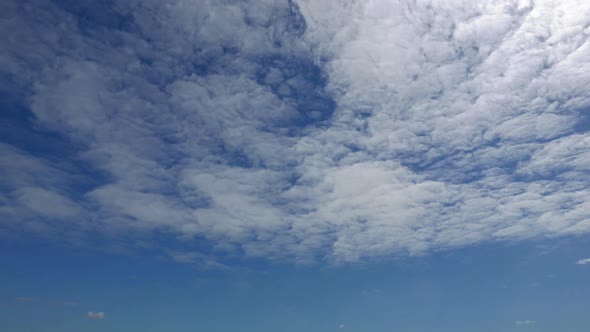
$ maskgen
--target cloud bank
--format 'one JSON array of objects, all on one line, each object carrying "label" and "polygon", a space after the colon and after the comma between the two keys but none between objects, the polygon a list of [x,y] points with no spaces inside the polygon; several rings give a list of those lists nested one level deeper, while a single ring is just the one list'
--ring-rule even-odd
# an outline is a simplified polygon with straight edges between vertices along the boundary
[{"label": "cloud bank", "polygon": [[259,257],[303,263],[325,261],[337,263],[419,254],[485,242],[581,234],[590,232],[590,140],[588,136],[590,100],[590,4],[584,1],[343,1],[207,1],[203,0],[74,2],[64,1],[3,1],[0,28],[15,33],[0,37],[1,89],[15,111],[10,120],[21,125],[18,135],[5,135],[0,146],[0,230],[32,232],[82,243],[90,241],[86,234],[104,234],[111,239],[132,238],[142,247],[151,236],[167,239],[156,245],[173,252],[176,260],[190,262],[208,257]]}]

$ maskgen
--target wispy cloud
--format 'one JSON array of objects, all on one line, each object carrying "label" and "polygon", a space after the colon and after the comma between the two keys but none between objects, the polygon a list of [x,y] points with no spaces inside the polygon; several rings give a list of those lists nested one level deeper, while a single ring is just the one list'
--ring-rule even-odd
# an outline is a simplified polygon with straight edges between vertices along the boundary
[{"label": "wispy cloud", "polygon": [[171,251],[167,254],[175,261],[179,263],[196,264],[202,267],[210,269],[227,269],[227,266],[199,252],[194,251],[188,252],[175,251]]},{"label": "wispy cloud", "polygon": [[17,297],[15,300],[20,303],[28,303],[35,302],[36,300],[36,299],[29,297]]},{"label": "wispy cloud", "polygon": [[105,313],[103,312],[95,312],[91,311],[87,313],[88,318],[92,319],[96,319],[101,320],[105,318]]},{"label": "wispy cloud", "polygon": [[524,326],[528,326],[536,324],[536,321],[532,320],[517,320],[519,321],[515,321],[515,325]]},{"label": "wispy cloud", "polygon": [[586,259],[582,259],[578,260],[576,264],[581,265],[583,265],[590,264],[590,258],[584,258]]}]

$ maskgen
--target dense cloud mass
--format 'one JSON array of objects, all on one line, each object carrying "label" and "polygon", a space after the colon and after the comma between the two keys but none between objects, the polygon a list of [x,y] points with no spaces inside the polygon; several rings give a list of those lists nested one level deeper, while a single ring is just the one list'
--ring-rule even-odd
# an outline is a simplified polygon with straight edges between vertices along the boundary
[{"label": "dense cloud mass", "polygon": [[179,262],[212,262],[215,257],[259,257],[303,263],[322,261],[338,263],[426,253],[483,242],[580,234],[590,232],[590,118],[590,4],[586,1],[387,1],[383,0],[217,1],[194,0],[24,1],[11,0],[0,3],[0,28],[12,32],[0,35],[0,85],[9,126],[26,127],[26,137],[18,138],[6,129],[0,148],[0,233],[23,231],[87,245],[96,234],[138,246],[153,246],[152,237],[166,238],[157,245]]}]

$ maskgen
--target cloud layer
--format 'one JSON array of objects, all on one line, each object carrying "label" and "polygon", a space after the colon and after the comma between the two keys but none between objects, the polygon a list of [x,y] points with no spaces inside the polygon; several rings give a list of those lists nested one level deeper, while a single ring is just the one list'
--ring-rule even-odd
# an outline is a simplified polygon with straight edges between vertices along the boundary
[{"label": "cloud layer", "polygon": [[[103,3],[60,1],[3,2],[0,28],[16,33],[1,37],[2,92],[24,108],[22,138],[0,144],[1,187],[0,228],[47,234],[71,232],[72,241],[83,242],[80,234],[100,233],[113,238],[143,239],[155,235],[173,239],[161,245],[178,261],[214,261],[205,257],[260,257],[305,263],[317,261],[342,262],[424,253],[483,242],[588,233],[590,229],[590,147],[588,111],[590,104],[590,5],[583,1],[308,1],[256,1],[230,2],[177,0],[173,1],[108,1]],[[34,145],[38,131],[55,138],[52,145]]]}]

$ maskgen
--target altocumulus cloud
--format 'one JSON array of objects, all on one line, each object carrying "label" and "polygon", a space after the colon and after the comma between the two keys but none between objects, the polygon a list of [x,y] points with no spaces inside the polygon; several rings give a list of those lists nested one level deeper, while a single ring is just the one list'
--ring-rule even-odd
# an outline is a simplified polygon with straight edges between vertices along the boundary
[{"label": "altocumulus cloud", "polygon": [[308,262],[353,262],[361,259],[420,254],[482,242],[580,234],[590,232],[590,139],[587,135],[590,103],[590,3],[582,1],[354,1],[326,0],[216,2],[203,0],[74,2],[8,0],[1,3],[0,28],[14,33],[1,35],[2,93],[24,110],[28,125],[22,132],[33,143],[39,129],[54,136],[55,152],[13,140],[0,144],[1,194],[0,220],[2,228],[52,236],[57,229],[71,233],[67,238],[79,243],[89,234],[123,235],[139,242],[151,236],[173,235],[173,248],[175,260],[189,262],[227,255]]}]

